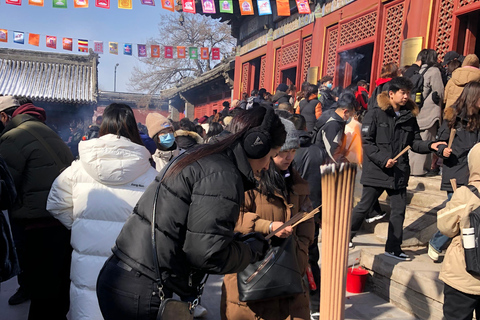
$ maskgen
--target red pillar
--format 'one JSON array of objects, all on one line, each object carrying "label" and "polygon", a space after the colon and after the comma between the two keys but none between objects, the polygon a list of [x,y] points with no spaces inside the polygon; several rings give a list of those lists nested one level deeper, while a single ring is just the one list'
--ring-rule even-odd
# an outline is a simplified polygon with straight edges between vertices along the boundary
[{"label": "red pillar", "polygon": [[266,58],[266,62],[264,86],[268,93],[269,92],[273,92],[275,65],[275,52],[273,42],[273,31],[271,28],[267,36]]},{"label": "red pillar", "polygon": [[322,76],[322,72],[323,54],[324,54],[323,49],[325,47],[325,43],[324,43],[326,36],[324,33],[322,19],[316,18],[314,22],[314,27],[312,41],[312,50],[310,67],[318,67],[317,81]]},{"label": "red pillar", "polygon": [[237,54],[235,58],[234,82],[233,94],[232,99],[239,99],[240,101],[241,95],[240,89],[241,87],[242,67],[241,58],[239,53],[239,49],[237,46]]}]

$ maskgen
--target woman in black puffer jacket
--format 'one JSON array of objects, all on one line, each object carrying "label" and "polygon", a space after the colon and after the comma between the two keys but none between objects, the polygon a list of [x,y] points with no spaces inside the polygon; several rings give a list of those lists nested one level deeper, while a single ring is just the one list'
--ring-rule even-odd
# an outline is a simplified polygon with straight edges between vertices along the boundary
[{"label": "woman in black puffer jacket", "polygon": [[286,133],[283,125],[271,108],[266,109],[257,105],[251,110],[241,113],[233,119],[231,125],[241,129],[215,144],[206,144],[190,150],[170,166],[166,166],[164,178],[161,173],[144,193],[116,241],[111,258],[107,261],[100,273],[97,284],[97,294],[104,319],[155,319],[160,304],[159,291],[155,282],[156,276],[152,250],[151,223],[155,193],[159,192],[156,207],[156,238],[157,258],[164,284],[163,293],[170,298],[174,292],[185,301],[192,301],[196,298],[200,284],[206,273],[219,274],[236,273],[262,257],[267,246],[265,241],[254,237],[243,242],[237,240],[233,232],[244,198],[244,192],[255,187],[255,176],[268,167],[271,158],[275,157],[285,140]]}]

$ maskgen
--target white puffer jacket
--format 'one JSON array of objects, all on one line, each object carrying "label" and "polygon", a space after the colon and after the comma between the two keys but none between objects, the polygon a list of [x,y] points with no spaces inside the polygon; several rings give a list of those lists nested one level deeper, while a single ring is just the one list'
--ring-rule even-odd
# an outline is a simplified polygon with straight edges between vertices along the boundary
[{"label": "white puffer jacket", "polygon": [[79,147],[80,159],[73,162],[71,166],[61,173],[54,182],[50,191],[47,203],[47,210],[67,227],[72,230],[71,237],[71,244],[73,248],[71,269],[70,304],[70,319],[74,320],[85,319],[103,319],[98,305],[96,293],[96,283],[99,272],[108,257],[112,254],[111,249],[125,222],[132,212],[135,205],[147,187],[154,179],[158,172],[152,168],[149,162],[150,154],[146,148],[132,142],[128,139],[109,134],[99,138],[80,142]]}]

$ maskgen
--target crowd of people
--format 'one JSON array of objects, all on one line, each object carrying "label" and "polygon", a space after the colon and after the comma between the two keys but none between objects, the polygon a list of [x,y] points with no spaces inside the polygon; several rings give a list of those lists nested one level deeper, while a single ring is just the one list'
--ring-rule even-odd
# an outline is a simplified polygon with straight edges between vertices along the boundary
[{"label": "crowd of people", "polygon": [[[222,319],[319,319],[320,281],[318,238],[321,226],[321,213],[293,227],[279,228],[299,212],[307,213],[322,204],[320,165],[350,161],[362,167],[362,195],[352,214],[350,247],[363,222],[371,223],[386,216],[377,199],[384,191],[389,195],[391,208],[385,256],[405,261],[412,260],[401,248],[409,177],[442,175],[442,188],[451,200],[439,214],[438,229],[429,244],[429,256],[436,261],[450,242],[440,276],[445,283],[445,315],[447,319],[471,319],[474,310],[480,310],[480,278],[460,269],[464,261],[459,234],[468,224],[468,211],[479,206],[480,201],[466,186],[480,184],[474,156],[480,151],[480,73],[478,56],[472,54],[465,57],[450,51],[440,64],[435,50],[423,49],[413,65],[400,68],[394,63],[385,64],[372,90],[364,79],[346,88],[333,87],[334,78],[327,74],[315,84],[303,82],[298,93],[294,85],[279,84],[273,95],[262,88],[243,94],[242,99],[224,103],[220,112],[192,120],[184,118],[176,122],[155,111],[147,116],[145,126],[137,123],[131,108],[124,104],[110,104],[88,129],[66,143],[46,123],[47,113],[26,98],[8,96],[0,97],[0,183],[1,209],[8,210],[8,219],[0,219],[1,224],[11,226],[14,244],[6,257],[10,267],[7,274],[0,273],[2,282],[18,274],[19,289],[8,303],[17,304],[30,299],[29,319],[65,319],[68,312],[70,319],[156,319],[162,303],[175,294],[183,301],[190,303],[195,317],[201,317],[210,312],[201,305],[201,294],[208,274],[224,274],[220,312]],[[301,289],[282,296],[271,296],[271,289],[263,288],[269,299],[245,300],[244,286],[239,274],[246,268],[267,262],[264,254],[276,245],[283,254],[289,253],[298,273],[307,280],[300,284]],[[270,242],[265,239],[270,233],[275,235]],[[456,178],[455,188],[449,181]]]}]

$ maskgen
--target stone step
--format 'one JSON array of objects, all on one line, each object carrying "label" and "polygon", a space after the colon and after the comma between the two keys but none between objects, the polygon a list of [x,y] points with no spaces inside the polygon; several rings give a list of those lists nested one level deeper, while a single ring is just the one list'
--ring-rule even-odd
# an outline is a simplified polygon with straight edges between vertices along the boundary
[{"label": "stone step", "polygon": [[349,251],[352,257],[357,257],[360,251],[360,264],[369,271],[366,290],[372,291],[401,309],[409,313],[413,314],[418,318],[424,320],[441,320],[443,317],[443,282],[438,279],[439,273],[441,268],[441,264],[433,263],[427,255],[427,249],[424,247],[413,247],[404,251],[412,257],[412,261],[403,261],[391,258],[384,255],[384,244],[371,234],[361,234],[354,238],[355,248]]}]

